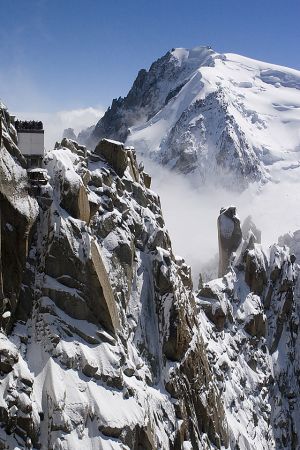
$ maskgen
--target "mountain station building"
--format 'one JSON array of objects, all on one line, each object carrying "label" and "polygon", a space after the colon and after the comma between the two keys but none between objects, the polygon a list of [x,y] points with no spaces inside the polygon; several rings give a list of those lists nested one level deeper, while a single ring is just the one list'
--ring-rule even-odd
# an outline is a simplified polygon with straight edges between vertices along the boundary
[{"label": "mountain station building", "polygon": [[43,123],[40,121],[25,121],[15,120],[15,126],[18,136],[18,145],[20,150],[22,154],[27,160],[27,169],[42,167],[43,159],[45,154],[44,143],[44,134]]}]

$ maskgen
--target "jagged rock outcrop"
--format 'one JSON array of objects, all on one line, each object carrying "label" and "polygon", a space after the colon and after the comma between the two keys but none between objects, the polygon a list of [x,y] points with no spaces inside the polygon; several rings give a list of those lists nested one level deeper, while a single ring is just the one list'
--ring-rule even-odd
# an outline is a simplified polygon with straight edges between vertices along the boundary
[{"label": "jagged rock outcrop", "polygon": [[38,206],[37,201],[28,194],[27,183],[26,163],[17,146],[17,136],[12,119],[4,105],[0,104],[0,203],[0,258],[1,262],[0,266],[1,270],[0,283],[0,299],[1,311],[5,316],[2,325],[5,329],[9,329],[12,323],[10,314],[14,314],[18,306],[18,301],[20,294],[24,269],[30,246],[34,225],[38,215]]},{"label": "jagged rock outcrop", "polygon": [[[201,328],[208,354],[209,361],[219,384],[225,404],[225,415],[229,424],[229,439],[232,448],[287,449],[297,449],[299,445],[299,426],[296,411],[299,411],[299,388],[297,380],[299,353],[295,346],[298,333],[298,303],[299,295],[295,289],[295,280],[297,269],[294,256],[286,246],[273,245],[267,252],[261,245],[254,242],[245,241],[241,246],[241,253],[223,278],[204,284],[197,295]],[[296,240],[291,235],[280,239],[281,244],[288,241],[297,248]],[[206,317],[211,322],[209,327]],[[244,428],[243,423],[249,424]]]},{"label": "jagged rock outcrop", "polygon": [[[87,156],[85,147],[79,145],[74,141],[64,138],[61,143],[56,145],[56,149],[69,149],[68,156],[64,150],[60,154],[60,157],[58,151],[53,158],[57,157],[54,162],[61,165],[61,171],[59,175],[52,173],[55,179],[56,189],[59,189],[59,193],[62,207],[68,211],[73,217],[88,223],[90,219],[90,205],[87,192],[85,187],[89,180],[90,175],[87,169]],[[49,164],[49,157],[51,160],[51,156],[47,155],[45,162],[51,173],[52,164]],[[77,164],[77,172],[72,168],[73,164]],[[67,158],[68,160],[68,165],[63,161]]]},{"label": "jagged rock outcrop", "polygon": [[242,233],[239,219],[236,214],[236,208],[232,206],[220,209],[220,214],[218,218],[218,231],[219,253],[219,278],[227,273],[234,254],[240,245],[242,241]]},{"label": "jagged rock outcrop", "polygon": [[244,221],[242,225],[242,234],[244,241],[247,241],[247,244],[253,245],[255,243],[260,244],[261,242],[261,230],[258,229],[253,221],[251,216],[248,216]]},{"label": "jagged rock outcrop", "polygon": [[95,149],[94,153],[99,156],[103,157],[113,168],[117,174],[121,177],[123,176],[126,169],[128,165],[128,159],[127,152],[124,148],[124,144],[119,142],[106,139],[102,139]]}]

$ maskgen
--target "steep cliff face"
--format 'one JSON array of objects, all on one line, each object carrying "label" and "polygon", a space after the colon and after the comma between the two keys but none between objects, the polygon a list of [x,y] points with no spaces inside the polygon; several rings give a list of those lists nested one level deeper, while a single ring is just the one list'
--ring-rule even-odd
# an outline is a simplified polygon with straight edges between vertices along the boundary
[{"label": "steep cliff face", "polygon": [[[38,205],[36,200],[32,196],[28,195],[27,182],[27,174],[25,169],[26,163],[17,146],[17,136],[16,131],[13,125],[13,121],[4,105],[0,104],[0,199],[1,203],[0,220],[0,238],[1,260],[0,293],[1,300],[4,299],[7,306],[2,310],[5,314],[7,308],[11,313],[16,310],[21,287],[21,283],[28,253],[35,222],[38,215]],[[2,327],[9,329],[12,323],[9,315],[7,312],[5,323]]]},{"label": "steep cliff face", "polygon": [[[74,141],[65,138],[44,160],[50,183],[35,189],[29,183],[17,145],[15,131],[8,112],[2,109],[2,131],[1,188],[2,235],[1,256],[3,280],[2,307],[2,330],[0,336],[0,449],[148,449],[273,449],[296,449],[299,444],[298,327],[298,291],[294,292],[296,264],[287,247],[275,246],[266,252],[252,237],[256,232],[249,221],[240,246],[229,246],[237,255],[228,255],[227,270],[223,277],[204,285],[198,293],[193,292],[190,269],[181,258],[174,255],[162,214],[159,197],[150,188],[150,177],[138,166],[134,150],[117,141],[103,140],[92,153]],[[21,225],[26,226],[27,234],[16,233]],[[8,265],[8,245],[14,246],[15,254],[11,252]]]}]

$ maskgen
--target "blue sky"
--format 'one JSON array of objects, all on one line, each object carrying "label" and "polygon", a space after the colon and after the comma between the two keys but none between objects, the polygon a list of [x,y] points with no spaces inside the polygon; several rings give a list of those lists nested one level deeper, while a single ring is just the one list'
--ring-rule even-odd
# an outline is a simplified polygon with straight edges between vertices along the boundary
[{"label": "blue sky", "polygon": [[0,98],[14,111],[41,111],[48,112],[89,107],[106,107],[114,97],[126,95],[139,69],[148,68],[151,63],[172,47],[193,47],[199,45],[210,45],[218,52],[232,52],[300,69],[300,0],[254,0],[250,1],[240,0],[188,0],[182,1],[172,0],[112,0],[108,1],[96,0],[0,0],[1,14],[0,43]]}]

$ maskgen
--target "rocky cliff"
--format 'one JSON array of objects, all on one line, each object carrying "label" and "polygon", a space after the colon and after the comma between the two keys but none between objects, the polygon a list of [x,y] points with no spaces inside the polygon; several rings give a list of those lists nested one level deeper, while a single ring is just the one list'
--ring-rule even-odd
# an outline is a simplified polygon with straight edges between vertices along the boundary
[{"label": "rocky cliff", "polygon": [[280,449],[296,449],[299,444],[298,328],[299,320],[295,290],[296,263],[287,246],[274,246],[266,251],[252,237],[250,226],[238,245],[227,245],[235,254],[228,255],[228,269],[222,278],[203,285],[198,293],[193,291],[190,270],[182,258],[175,256],[162,214],[159,197],[150,188],[151,179],[138,164],[135,151],[116,141],[103,139],[92,153],[74,141],[66,138],[46,155],[45,162],[49,180],[42,185],[28,181],[24,160],[19,151],[13,121],[6,109],[1,106],[1,245],[0,444],[1,449],[150,449]]}]

